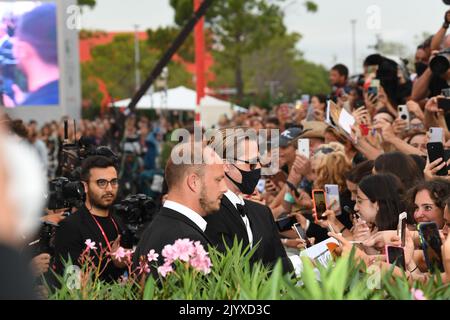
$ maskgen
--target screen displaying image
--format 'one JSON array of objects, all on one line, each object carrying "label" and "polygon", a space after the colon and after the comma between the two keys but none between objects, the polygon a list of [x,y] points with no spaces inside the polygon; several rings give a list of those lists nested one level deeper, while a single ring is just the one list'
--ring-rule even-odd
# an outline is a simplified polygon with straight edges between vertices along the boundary
[{"label": "screen displaying image", "polygon": [[324,192],[314,192],[314,196],[315,206],[316,212],[318,216],[318,218],[321,218],[323,213],[326,211],[325,195]]},{"label": "screen displaying image", "polygon": [[59,106],[59,84],[60,72],[58,62],[57,27],[57,7],[55,2],[27,1],[0,1],[0,105],[7,108],[39,106]]}]

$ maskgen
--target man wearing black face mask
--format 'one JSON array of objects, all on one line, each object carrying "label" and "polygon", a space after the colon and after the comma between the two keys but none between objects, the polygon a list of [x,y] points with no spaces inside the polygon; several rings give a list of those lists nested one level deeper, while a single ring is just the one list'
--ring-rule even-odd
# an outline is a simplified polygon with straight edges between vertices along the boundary
[{"label": "man wearing black face mask", "polygon": [[[210,145],[225,161],[224,171],[226,176],[225,180],[228,190],[222,199],[220,210],[213,215],[206,217],[207,223],[206,233],[218,250],[225,252],[227,247],[232,247],[235,238],[243,243],[243,248],[258,246],[252,258],[253,262],[259,261],[268,266],[274,266],[278,259],[281,259],[284,272],[293,272],[293,264],[286,254],[270,209],[266,206],[255,202],[243,199],[243,195],[252,195],[261,176],[261,166],[258,160],[259,153],[256,137],[251,135],[248,128],[230,128],[219,130],[214,138],[210,140]],[[301,262],[294,257],[296,269]]]}]

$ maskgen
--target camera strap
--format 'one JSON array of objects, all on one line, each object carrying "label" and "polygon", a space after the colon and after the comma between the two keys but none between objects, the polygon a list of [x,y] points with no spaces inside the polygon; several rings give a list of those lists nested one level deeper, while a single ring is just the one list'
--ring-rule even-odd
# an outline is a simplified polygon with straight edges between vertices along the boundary
[{"label": "camera strap", "polygon": [[[96,223],[101,232],[102,235],[105,240],[109,250],[111,253],[112,249],[110,243],[110,242],[104,231],[104,230],[96,218],[92,213],[90,213],[92,217]],[[117,232],[117,235],[119,235],[119,232],[118,227],[113,217],[111,215],[109,216],[114,225],[115,228]]]}]

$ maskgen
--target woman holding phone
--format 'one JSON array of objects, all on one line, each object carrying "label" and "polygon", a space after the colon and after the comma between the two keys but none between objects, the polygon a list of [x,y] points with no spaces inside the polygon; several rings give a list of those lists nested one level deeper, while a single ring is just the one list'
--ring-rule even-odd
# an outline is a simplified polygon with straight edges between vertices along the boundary
[{"label": "woman holding phone", "polygon": [[357,188],[356,203],[354,209],[361,217],[361,225],[353,231],[354,240],[362,241],[367,240],[370,236],[378,231],[391,230],[396,230],[398,225],[398,214],[404,211],[405,207],[401,199],[403,192],[402,185],[398,178],[391,174],[379,174],[366,177],[362,179]]}]

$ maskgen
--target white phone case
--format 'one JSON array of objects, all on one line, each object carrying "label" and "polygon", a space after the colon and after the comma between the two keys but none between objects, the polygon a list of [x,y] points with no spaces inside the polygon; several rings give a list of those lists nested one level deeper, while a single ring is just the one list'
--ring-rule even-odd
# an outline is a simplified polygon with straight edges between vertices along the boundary
[{"label": "white phone case", "polygon": [[398,108],[398,114],[399,118],[406,121],[407,123],[406,131],[407,130],[409,130],[410,122],[410,116],[409,111],[406,105],[399,105]]},{"label": "white phone case", "polygon": [[310,151],[309,153],[310,148],[310,144],[309,139],[299,139],[298,142],[298,150],[297,150],[299,154],[304,156],[309,159],[310,155]]},{"label": "white phone case", "polygon": [[443,128],[437,127],[431,127],[429,130],[430,136],[429,134],[430,138],[429,142],[443,142]]}]

